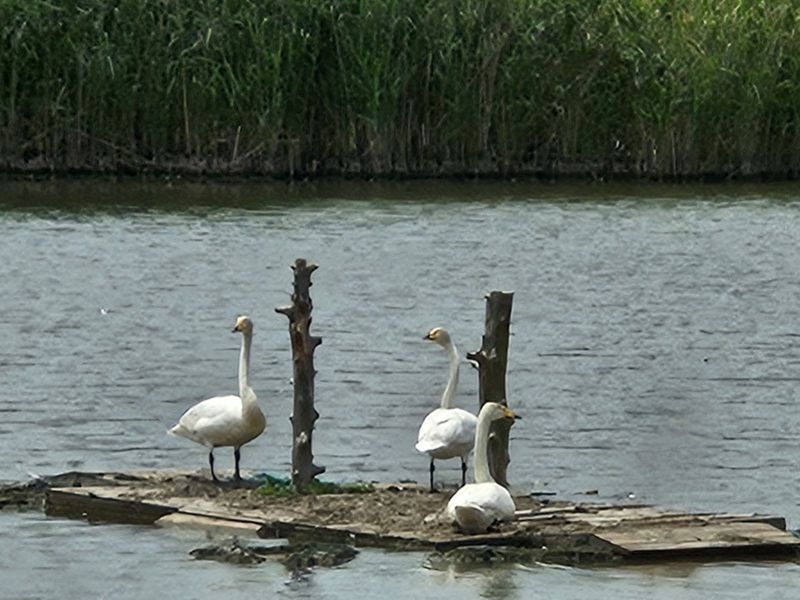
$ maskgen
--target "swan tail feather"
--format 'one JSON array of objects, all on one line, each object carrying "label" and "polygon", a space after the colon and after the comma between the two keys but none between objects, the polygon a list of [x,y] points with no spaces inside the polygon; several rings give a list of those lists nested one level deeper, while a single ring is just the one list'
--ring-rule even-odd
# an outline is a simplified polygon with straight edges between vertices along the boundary
[{"label": "swan tail feather", "polygon": [[435,442],[424,440],[418,442],[415,446],[416,450],[421,453],[426,453],[436,451],[444,446],[439,442]]},{"label": "swan tail feather", "polygon": [[179,423],[174,426],[171,429],[167,430],[167,434],[192,440],[192,441],[196,441],[196,433],[188,429],[183,425],[184,424]]}]

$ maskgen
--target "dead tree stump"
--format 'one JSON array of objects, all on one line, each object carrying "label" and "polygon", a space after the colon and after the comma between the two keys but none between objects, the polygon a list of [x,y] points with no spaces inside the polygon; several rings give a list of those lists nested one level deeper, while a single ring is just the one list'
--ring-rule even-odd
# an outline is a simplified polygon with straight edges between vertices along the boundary
[{"label": "dead tree stump", "polygon": [[[481,408],[486,402],[494,402],[507,405],[506,382],[510,319],[513,300],[513,292],[494,291],[486,296],[485,330],[480,350],[474,353],[467,353],[467,359],[476,362],[479,372],[479,404]],[[510,428],[513,422],[506,420],[492,422],[489,439],[488,454],[491,475],[500,484],[508,488],[507,469],[510,459],[508,449]]]},{"label": "dead tree stump", "polygon": [[303,258],[298,258],[292,267],[294,274],[292,305],[277,307],[275,311],[288,316],[293,365],[293,384],[294,392],[293,413],[290,419],[293,430],[292,469],[292,483],[298,491],[303,491],[317,476],[325,471],[324,467],[317,466],[313,463],[312,442],[312,434],[315,422],[319,416],[314,406],[314,378],[316,373],[313,363],[313,354],[316,347],[323,342],[321,338],[310,334],[313,304],[308,291],[312,284],[310,278],[317,265],[308,263]]}]

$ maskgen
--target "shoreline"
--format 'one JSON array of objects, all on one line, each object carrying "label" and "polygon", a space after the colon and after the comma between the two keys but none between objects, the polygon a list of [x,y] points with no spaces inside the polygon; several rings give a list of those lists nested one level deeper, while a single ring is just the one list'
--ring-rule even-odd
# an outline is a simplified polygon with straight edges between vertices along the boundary
[{"label": "shoreline", "polygon": [[199,159],[167,161],[156,163],[119,163],[115,166],[88,164],[77,166],[46,164],[42,161],[20,163],[0,160],[0,181],[30,180],[37,181],[80,179],[141,179],[149,181],[166,181],[183,180],[191,182],[247,183],[251,182],[282,183],[343,181],[364,182],[390,182],[445,181],[460,182],[480,181],[489,182],[524,182],[540,184],[607,184],[620,183],[643,184],[667,184],[790,183],[800,180],[800,174],[792,170],[745,172],[738,170],[727,172],[706,171],[677,174],[649,173],[627,168],[604,170],[588,165],[578,165],[549,168],[522,165],[518,168],[501,170],[488,164],[475,168],[464,166],[450,166],[409,171],[400,169],[379,171],[335,168],[308,170],[241,168]]}]

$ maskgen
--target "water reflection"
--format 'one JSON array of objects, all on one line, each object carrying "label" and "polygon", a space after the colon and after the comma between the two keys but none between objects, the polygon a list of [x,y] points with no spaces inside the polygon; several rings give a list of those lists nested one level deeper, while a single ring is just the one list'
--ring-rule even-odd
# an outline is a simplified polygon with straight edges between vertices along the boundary
[{"label": "water reflection", "polygon": [[481,584],[481,597],[494,600],[504,600],[518,597],[518,588],[515,582],[516,573],[513,569],[495,568],[484,574],[484,579]]},{"label": "water reflection", "polygon": [[479,591],[480,597],[497,600],[504,600],[518,597],[518,588],[515,582],[516,572],[516,567],[515,563],[500,561],[488,562],[471,560],[467,561],[454,557],[445,556],[437,553],[428,557],[425,562],[426,567],[434,573],[434,578],[441,584],[451,583],[467,577],[478,583],[474,587]]}]

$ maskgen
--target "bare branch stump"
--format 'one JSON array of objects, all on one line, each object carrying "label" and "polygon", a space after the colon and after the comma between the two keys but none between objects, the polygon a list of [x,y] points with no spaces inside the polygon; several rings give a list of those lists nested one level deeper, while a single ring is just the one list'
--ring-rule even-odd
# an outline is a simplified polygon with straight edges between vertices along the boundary
[{"label": "bare branch stump", "polygon": [[[506,380],[510,322],[513,299],[513,292],[494,291],[486,296],[485,330],[480,350],[474,353],[467,353],[467,359],[476,362],[479,372],[479,404],[481,408],[486,402],[494,402],[507,405]],[[507,469],[510,459],[508,450],[510,428],[513,422],[506,420],[492,422],[490,433],[488,451],[490,470],[494,480],[508,488]]]},{"label": "bare branch stump", "polygon": [[292,305],[275,308],[276,312],[286,315],[289,320],[289,332],[292,350],[294,399],[291,420],[293,431],[292,466],[292,483],[298,491],[303,491],[313,481],[316,476],[325,472],[325,468],[313,464],[312,435],[314,424],[319,415],[314,406],[314,378],[316,373],[313,363],[313,354],[316,347],[322,343],[322,338],[310,334],[313,304],[309,292],[311,285],[311,275],[318,266],[299,257],[292,267],[294,274]]}]

